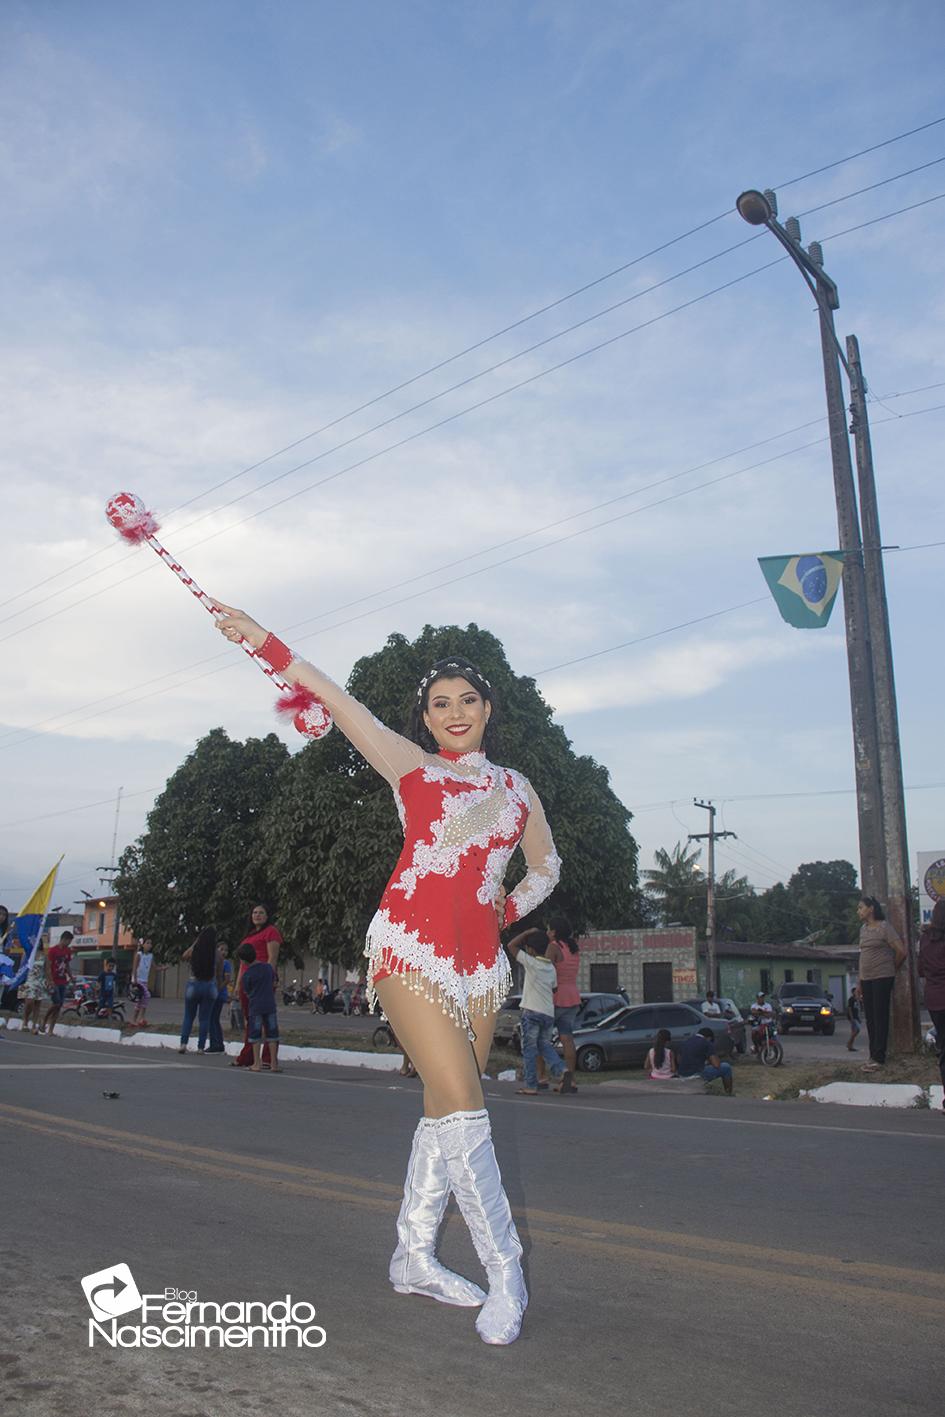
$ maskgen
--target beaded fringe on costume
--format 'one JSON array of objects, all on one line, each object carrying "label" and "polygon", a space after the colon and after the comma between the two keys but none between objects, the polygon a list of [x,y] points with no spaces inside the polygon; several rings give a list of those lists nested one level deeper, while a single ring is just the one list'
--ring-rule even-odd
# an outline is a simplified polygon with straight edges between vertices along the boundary
[{"label": "beaded fringe on costume", "polygon": [[455,1024],[474,1036],[470,1023],[470,1011],[488,1015],[499,1011],[512,988],[511,969],[503,949],[499,944],[495,961],[489,966],[480,964],[470,973],[462,972],[453,959],[436,954],[433,946],[389,916],[383,908],[376,913],[368,930],[364,954],[368,957],[367,978],[368,1006],[373,1010],[377,1001],[374,979],[378,972],[401,976],[409,990],[439,1005]]}]

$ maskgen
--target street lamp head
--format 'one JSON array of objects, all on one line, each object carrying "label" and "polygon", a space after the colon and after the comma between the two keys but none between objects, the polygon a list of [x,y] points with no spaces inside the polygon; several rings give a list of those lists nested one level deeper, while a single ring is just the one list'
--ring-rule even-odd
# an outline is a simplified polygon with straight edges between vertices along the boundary
[{"label": "street lamp head", "polygon": [[750,224],[756,226],[766,225],[774,215],[774,210],[771,203],[765,194],[752,188],[740,194],[736,202],[736,209],[741,217]]}]

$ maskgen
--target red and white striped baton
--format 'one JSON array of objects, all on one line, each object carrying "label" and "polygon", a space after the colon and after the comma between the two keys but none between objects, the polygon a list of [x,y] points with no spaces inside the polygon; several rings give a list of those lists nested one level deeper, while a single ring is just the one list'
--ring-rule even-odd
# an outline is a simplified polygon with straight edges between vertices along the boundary
[{"label": "red and white striped baton", "polygon": [[[207,611],[217,617],[222,611],[157,539],[159,524],[137,495],[129,492],[118,492],[107,502],[105,511],[107,519],[125,541],[133,545],[147,544]],[[333,727],[329,709],[309,690],[300,686],[289,686],[244,637],[235,641],[285,697],[276,704],[277,711],[284,714],[292,714],[295,727],[301,734],[314,738],[322,737]]]}]

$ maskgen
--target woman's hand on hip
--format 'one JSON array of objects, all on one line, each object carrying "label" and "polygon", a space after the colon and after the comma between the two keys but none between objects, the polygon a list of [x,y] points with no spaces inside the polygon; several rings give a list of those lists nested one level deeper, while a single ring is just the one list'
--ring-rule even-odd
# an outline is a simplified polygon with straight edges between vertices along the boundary
[{"label": "woman's hand on hip", "polygon": [[267,637],[267,632],[244,611],[215,600],[220,616],[217,620],[217,627],[224,636],[233,643],[243,638],[255,649],[259,649]]}]

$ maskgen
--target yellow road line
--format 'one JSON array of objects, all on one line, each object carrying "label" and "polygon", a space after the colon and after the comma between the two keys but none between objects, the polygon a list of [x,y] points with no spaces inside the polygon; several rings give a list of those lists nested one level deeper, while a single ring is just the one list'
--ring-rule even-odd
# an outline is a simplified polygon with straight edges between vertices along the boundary
[{"label": "yellow road line", "polygon": [[[531,1208],[515,1214],[531,1239],[587,1254],[597,1254],[657,1269],[692,1273],[846,1300],[858,1298],[874,1304],[892,1305],[939,1321],[945,1317],[945,1299],[905,1292],[896,1285],[941,1288],[942,1277],[936,1272],[864,1263],[842,1266],[842,1277],[824,1277],[824,1266],[842,1263],[824,1255],[739,1244],[708,1237],[661,1231]],[[238,1179],[284,1194],[341,1202],[392,1215],[401,1188],[358,1177],[200,1147],[161,1140],[0,1103],[0,1112],[8,1123],[37,1134],[113,1152],[142,1161],[229,1180]],[[877,1288],[858,1282],[864,1278],[882,1279],[883,1287]],[[734,1262],[735,1255],[747,1262]]]}]

